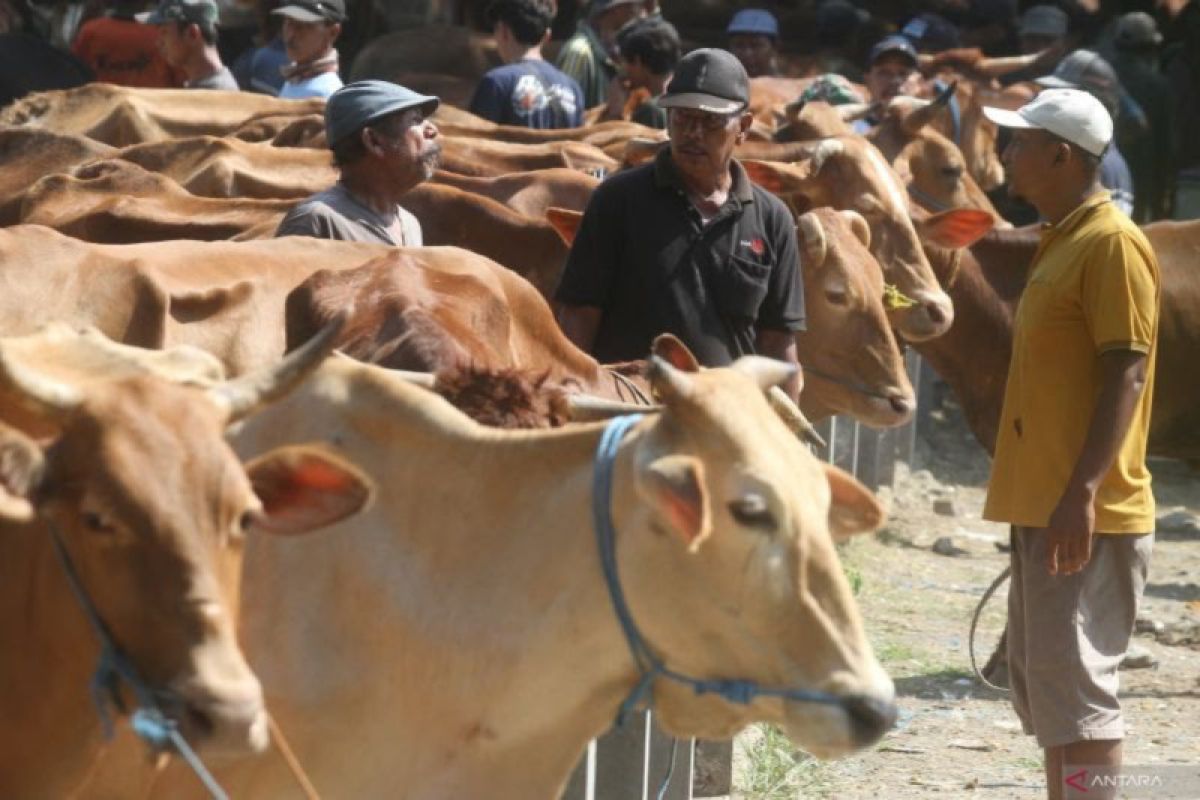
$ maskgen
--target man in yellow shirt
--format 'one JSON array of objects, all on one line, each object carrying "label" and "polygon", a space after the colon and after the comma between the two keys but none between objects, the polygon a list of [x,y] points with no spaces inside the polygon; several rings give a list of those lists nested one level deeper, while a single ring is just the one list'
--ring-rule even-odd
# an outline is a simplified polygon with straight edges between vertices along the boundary
[{"label": "man in yellow shirt", "polygon": [[1015,318],[1013,350],[984,517],[1013,525],[1008,655],[1014,707],[1025,728],[1044,749],[1048,796],[1056,800],[1084,781],[1090,797],[1109,797],[1097,778],[1120,770],[1124,728],[1117,693],[1117,668],[1128,643],[1149,566],[1155,516],[1146,456],[1158,322],[1159,268],[1145,235],[1113,205],[1098,181],[1099,161],[1112,140],[1113,122],[1104,107],[1085,91],[1051,88],[1016,112],[986,108],[989,119],[1014,130],[1004,157],[1011,193],[1032,203],[1046,223]]}]

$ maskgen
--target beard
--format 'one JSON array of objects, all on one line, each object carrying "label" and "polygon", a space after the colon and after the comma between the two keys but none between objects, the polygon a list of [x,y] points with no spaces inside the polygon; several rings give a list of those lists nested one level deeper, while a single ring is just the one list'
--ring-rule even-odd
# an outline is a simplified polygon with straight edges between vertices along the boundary
[{"label": "beard", "polygon": [[431,178],[441,163],[442,157],[442,145],[436,142],[431,144],[419,155],[419,162],[425,174],[426,181]]}]

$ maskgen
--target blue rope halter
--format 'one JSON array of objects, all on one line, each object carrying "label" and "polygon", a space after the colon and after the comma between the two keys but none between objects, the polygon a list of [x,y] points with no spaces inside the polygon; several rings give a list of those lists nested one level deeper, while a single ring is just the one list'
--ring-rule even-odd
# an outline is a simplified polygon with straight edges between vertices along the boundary
[{"label": "blue rope halter", "polygon": [[136,668],[116,643],[82,584],[55,524],[47,521],[54,549],[71,589],[100,643],[100,657],[90,682],[90,691],[100,719],[105,740],[113,737],[113,722],[109,705],[121,712],[126,711],[119,692],[122,681],[128,685],[136,698],[138,706],[130,717],[134,732],[156,750],[175,749],[188,764],[215,800],[228,800],[227,796],[180,733],[175,722],[164,713],[158,703],[158,694],[141,677]]},{"label": "blue rope halter", "polygon": [[640,675],[639,680],[619,707],[616,723],[621,726],[643,699],[656,678],[660,677],[691,687],[697,695],[715,694],[732,703],[745,705],[760,697],[778,697],[789,700],[834,705],[840,705],[842,700],[830,693],[811,689],[763,687],[751,680],[733,679],[697,679],[672,670],[650,649],[632,617],[619,579],[615,550],[615,532],[610,513],[612,486],[615,459],[622,437],[644,416],[638,413],[614,418],[606,427],[599,442],[594,460],[593,493],[593,520],[602,568],[613,607]]}]

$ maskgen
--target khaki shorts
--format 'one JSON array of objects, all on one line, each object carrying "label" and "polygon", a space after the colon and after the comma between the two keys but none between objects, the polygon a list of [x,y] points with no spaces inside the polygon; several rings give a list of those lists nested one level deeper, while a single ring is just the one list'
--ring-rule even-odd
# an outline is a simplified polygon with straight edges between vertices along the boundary
[{"label": "khaki shorts", "polygon": [[1045,567],[1045,538],[1043,530],[1015,527],[1012,534],[1012,572],[1008,606],[1009,614],[1007,648],[1013,704],[1026,734],[1035,735],[1041,748],[1054,747],[1078,741],[1123,739],[1124,729],[1118,697],[1118,668],[1132,635],[1137,609],[1145,585],[1153,543],[1153,535],[1101,534],[1094,536],[1091,559],[1081,572],[1066,576],[1050,576]]}]

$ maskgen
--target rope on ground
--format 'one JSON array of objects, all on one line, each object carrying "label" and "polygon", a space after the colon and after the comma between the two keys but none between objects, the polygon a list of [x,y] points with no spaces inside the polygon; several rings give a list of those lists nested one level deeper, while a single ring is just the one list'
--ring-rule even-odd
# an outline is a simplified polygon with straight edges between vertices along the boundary
[{"label": "rope on ground", "polygon": [[1006,566],[984,593],[974,611],[970,626],[968,645],[969,656],[972,669],[978,680],[991,689],[1003,692],[1010,691],[1006,688],[998,686],[990,682],[984,675],[977,665],[975,650],[975,639],[978,622],[985,607],[992,596],[1001,585],[1010,577],[1012,567]]}]

